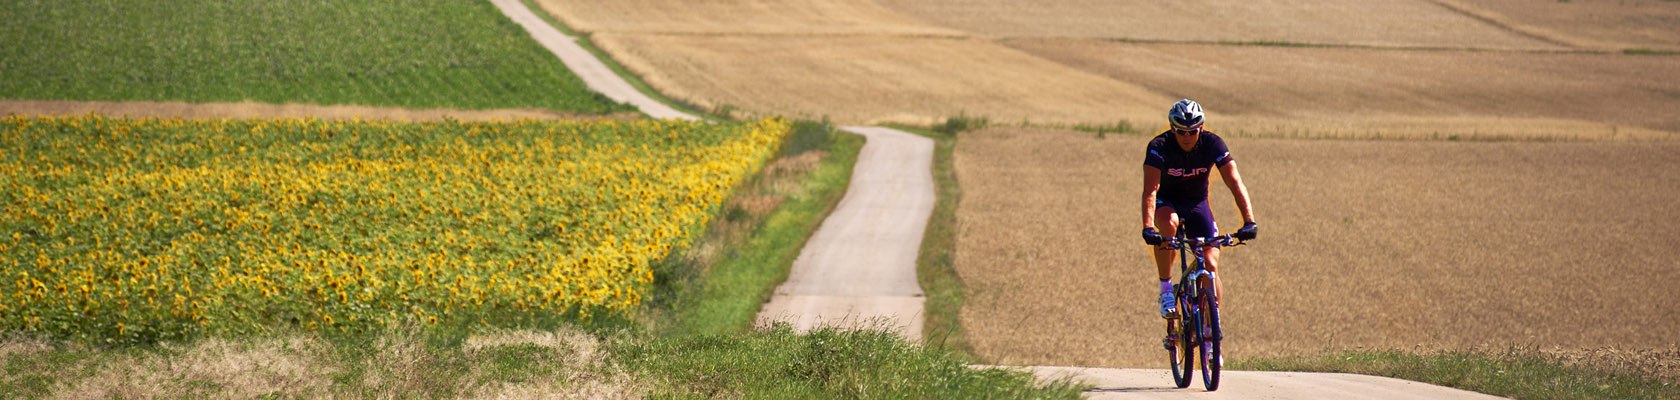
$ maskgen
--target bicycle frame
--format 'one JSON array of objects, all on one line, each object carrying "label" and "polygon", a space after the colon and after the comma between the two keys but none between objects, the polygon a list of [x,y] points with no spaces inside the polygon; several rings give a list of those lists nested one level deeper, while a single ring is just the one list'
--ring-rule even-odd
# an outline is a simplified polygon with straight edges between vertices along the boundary
[{"label": "bicycle frame", "polygon": [[1220,354],[1221,328],[1219,323],[1218,298],[1216,292],[1217,276],[1206,268],[1205,250],[1209,248],[1241,245],[1242,241],[1226,235],[1209,238],[1190,238],[1181,230],[1177,236],[1164,240],[1166,247],[1179,251],[1181,271],[1179,283],[1173,287],[1178,303],[1178,318],[1168,320],[1168,351],[1173,363],[1174,382],[1181,388],[1188,387],[1194,367],[1191,349],[1197,349],[1203,364],[1203,381],[1208,391],[1217,390],[1222,359]]}]

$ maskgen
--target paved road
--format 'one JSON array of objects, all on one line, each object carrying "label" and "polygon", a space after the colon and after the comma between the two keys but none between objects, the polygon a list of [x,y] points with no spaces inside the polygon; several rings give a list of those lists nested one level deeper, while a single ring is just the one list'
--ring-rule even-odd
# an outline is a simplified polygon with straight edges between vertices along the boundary
[{"label": "paved road", "polygon": [[[802,329],[825,325],[889,327],[914,340],[921,340],[923,294],[916,279],[915,262],[934,198],[931,170],[933,146],[932,140],[884,127],[843,127],[867,138],[846,196],[801,251],[789,278],[760,312],[759,322],[787,321]],[[1415,382],[1360,375],[1309,373],[1225,371],[1221,389],[1212,393],[1201,391],[1199,378],[1190,389],[1173,389],[1168,370],[1115,369],[1035,366],[1026,368],[1044,379],[1074,379],[1097,386],[1085,396],[1094,399],[1332,399],[1355,398],[1402,399],[1484,399],[1497,397]],[[646,97],[615,74],[591,54],[532,13],[518,0],[491,0],[558,57],[593,89],[621,102],[632,104],[654,118],[699,119]]]},{"label": "paved road", "polygon": [[788,280],[777,289],[773,298],[761,310],[757,323],[789,322],[799,331],[821,326],[878,327],[891,328],[914,341],[921,338],[924,296],[916,277],[916,262],[922,237],[935,200],[932,174],[933,140],[892,129],[876,127],[845,127],[841,129],[864,136],[867,140],[859,155],[847,193],[805,246],[794,263]]},{"label": "paved road", "polygon": [[506,15],[529,32],[534,39],[558,57],[572,72],[580,77],[588,87],[618,102],[633,105],[652,118],[663,119],[699,120],[699,117],[676,110],[651,98],[637,90],[629,83],[617,75],[600,60],[576,43],[576,39],[562,33],[535,14],[519,0],[490,0]]},{"label": "paved road", "polygon": [[1170,372],[1166,370],[1059,367],[1026,367],[1042,379],[1071,379],[1097,386],[1086,393],[1087,399],[1389,399],[1412,400],[1457,399],[1501,399],[1495,396],[1398,379],[1352,374],[1324,373],[1226,371],[1222,373],[1220,390],[1207,393],[1203,388],[1199,372],[1188,389],[1178,389],[1173,386]]}]

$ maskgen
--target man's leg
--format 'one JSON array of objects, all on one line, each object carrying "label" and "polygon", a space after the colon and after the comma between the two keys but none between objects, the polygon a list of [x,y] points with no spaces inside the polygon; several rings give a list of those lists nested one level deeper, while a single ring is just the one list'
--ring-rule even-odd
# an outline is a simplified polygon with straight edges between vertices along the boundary
[{"label": "man's leg", "polygon": [[[1204,201],[1193,206],[1184,207],[1179,216],[1183,222],[1181,229],[1185,229],[1188,235],[1194,237],[1213,237],[1220,233],[1207,202]],[[1216,247],[1206,247],[1202,253],[1205,263],[1204,267],[1213,275],[1212,286],[1216,297],[1224,304],[1225,299],[1221,290],[1222,284],[1217,275],[1220,250]],[[1202,282],[1206,284],[1210,282]]]},{"label": "man's leg", "polygon": [[1220,252],[1220,248],[1216,247],[1209,247],[1205,249],[1204,256],[1206,260],[1206,269],[1215,275],[1214,287],[1216,298],[1220,299],[1220,304],[1225,304],[1225,298],[1222,291],[1222,279],[1217,279],[1218,263]]},{"label": "man's leg", "polygon": [[[1176,258],[1176,252],[1164,246],[1157,246],[1152,249],[1157,268],[1160,288],[1162,289],[1160,304],[1163,317],[1168,318],[1175,316],[1175,303],[1171,291],[1171,267]],[[1178,217],[1172,206],[1158,205],[1154,216],[1156,228],[1163,237],[1175,237],[1178,227]]]}]

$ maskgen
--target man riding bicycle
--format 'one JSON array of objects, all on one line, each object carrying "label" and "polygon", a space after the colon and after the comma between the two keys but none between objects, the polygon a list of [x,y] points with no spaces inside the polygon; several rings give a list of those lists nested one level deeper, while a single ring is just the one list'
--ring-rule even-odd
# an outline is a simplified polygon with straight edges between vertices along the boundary
[{"label": "man riding bicycle", "polygon": [[[1219,233],[1207,201],[1209,172],[1216,166],[1225,184],[1230,190],[1245,223],[1233,236],[1246,241],[1256,237],[1257,229],[1246,187],[1242,181],[1234,161],[1222,139],[1213,133],[1203,129],[1205,120],[1201,105],[1191,100],[1183,99],[1173,105],[1168,115],[1171,128],[1149,142],[1144,163],[1144,185],[1142,197],[1143,239],[1153,248],[1161,292],[1159,302],[1163,318],[1175,318],[1177,314],[1172,289],[1170,268],[1177,254],[1163,244],[1163,237],[1173,237],[1181,227],[1191,237],[1212,238]],[[1206,268],[1210,273],[1217,273],[1219,247],[1209,245],[1205,250]],[[1215,294],[1219,293],[1219,286],[1215,279]]]}]

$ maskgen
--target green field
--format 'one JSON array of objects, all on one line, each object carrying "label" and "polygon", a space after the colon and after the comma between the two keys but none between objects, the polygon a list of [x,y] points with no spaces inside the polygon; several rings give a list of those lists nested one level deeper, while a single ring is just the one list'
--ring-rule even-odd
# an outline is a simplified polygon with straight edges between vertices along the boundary
[{"label": "green field", "polygon": [[538,108],[562,112],[595,113],[633,111],[591,92],[554,57],[486,1],[453,1],[377,0],[341,2],[294,0],[235,2],[199,0],[66,1],[6,0],[7,20],[0,31],[0,99],[51,100],[234,102],[341,104],[457,109]]}]

